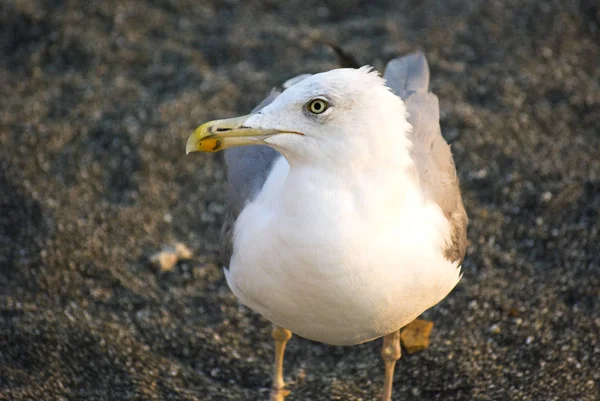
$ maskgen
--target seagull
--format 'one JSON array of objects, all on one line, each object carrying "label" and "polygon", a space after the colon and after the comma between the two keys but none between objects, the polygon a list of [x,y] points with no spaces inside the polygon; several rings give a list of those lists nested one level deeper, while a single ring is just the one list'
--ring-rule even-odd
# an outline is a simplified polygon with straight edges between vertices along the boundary
[{"label": "seagull", "polygon": [[332,345],[354,345],[383,337],[382,356],[385,372],[382,401],[391,401],[394,368],[401,355],[400,329],[446,297],[461,278],[461,265],[465,255],[467,218],[450,147],[441,135],[438,98],[429,91],[429,68],[425,56],[419,52],[394,59],[387,64],[383,77],[370,67],[336,69],[313,75],[305,74],[287,81],[282,92],[273,92],[248,115],[204,123],[191,134],[186,145],[186,153],[224,151],[228,182],[227,199],[230,211],[223,226],[221,242],[225,276],[229,287],[241,302],[273,323],[272,335],[275,348],[271,401],[281,401],[288,395],[283,378],[283,358],[286,345],[293,333],[308,339]]}]

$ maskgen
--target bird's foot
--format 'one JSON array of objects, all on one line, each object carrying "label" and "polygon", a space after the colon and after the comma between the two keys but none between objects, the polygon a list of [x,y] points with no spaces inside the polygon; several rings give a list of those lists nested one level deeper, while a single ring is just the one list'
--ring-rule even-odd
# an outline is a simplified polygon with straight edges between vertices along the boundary
[{"label": "bird's foot", "polygon": [[270,395],[270,401],[284,401],[284,398],[288,396],[290,394],[290,390],[287,390],[283,388],[279,389],[272,388]]}]

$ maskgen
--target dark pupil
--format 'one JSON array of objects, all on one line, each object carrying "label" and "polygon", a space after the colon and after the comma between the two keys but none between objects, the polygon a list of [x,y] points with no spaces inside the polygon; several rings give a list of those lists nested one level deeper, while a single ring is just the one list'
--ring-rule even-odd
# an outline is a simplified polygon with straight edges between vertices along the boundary
[{"label": "dark pupil", "polygon": [[320,110],[322,106],[320,102],[315,102],[313,106],[313,108],[316,110],[314,111],[318,111]]}]

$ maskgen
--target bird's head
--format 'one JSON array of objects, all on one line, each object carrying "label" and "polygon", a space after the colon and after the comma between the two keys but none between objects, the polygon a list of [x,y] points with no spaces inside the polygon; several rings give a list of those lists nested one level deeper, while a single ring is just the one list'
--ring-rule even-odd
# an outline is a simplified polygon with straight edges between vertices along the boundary
[{"label": "bird's head", "polygon": [[264,144],[273,147],[285,156],[291,163],[317,159],[342,162],[350,159],[354,160],[377,157],[391,147],[409,146],[406,135],[410,127],[406,119],[406,110],[403,101],[391,92],[381,77],[368,66],[357,69],[338,69],[310,76],[285,90],[272,103],[252,114],[235,118],[208,122],[197,128],[187,140],[186,153],[199,151],[213,152],[236,146]]}]

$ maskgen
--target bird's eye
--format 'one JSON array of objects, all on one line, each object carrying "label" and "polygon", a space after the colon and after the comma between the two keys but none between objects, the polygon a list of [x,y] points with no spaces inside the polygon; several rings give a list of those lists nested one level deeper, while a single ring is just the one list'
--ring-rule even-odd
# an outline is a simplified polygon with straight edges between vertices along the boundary
[{"label": "bird's eye", "polygon": [[312,100],[307,104],[307,108],[311,113],[316,114],[320,114],[324,112],[329,106],[329,104],[323,99],[318,98]]}]

